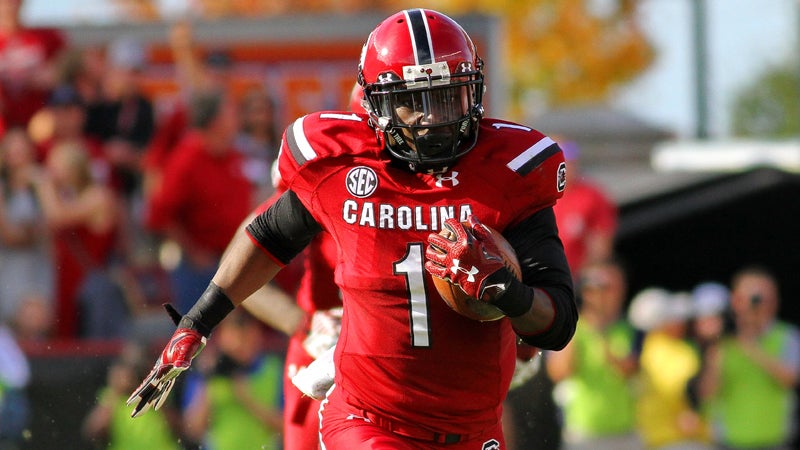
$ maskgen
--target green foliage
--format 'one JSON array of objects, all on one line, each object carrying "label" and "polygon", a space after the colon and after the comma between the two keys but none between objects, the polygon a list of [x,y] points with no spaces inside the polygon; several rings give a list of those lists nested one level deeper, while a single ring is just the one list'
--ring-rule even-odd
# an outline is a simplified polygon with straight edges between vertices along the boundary
[{"label": "green foliage", "polygon": [[781,138],[797,136],[800,131],[800,75],[797,67],[791,67],[787,65],[769,69],[751,84],[743,88],[736,97],[732,113],[732,132],[735,136],[765,138]]}]

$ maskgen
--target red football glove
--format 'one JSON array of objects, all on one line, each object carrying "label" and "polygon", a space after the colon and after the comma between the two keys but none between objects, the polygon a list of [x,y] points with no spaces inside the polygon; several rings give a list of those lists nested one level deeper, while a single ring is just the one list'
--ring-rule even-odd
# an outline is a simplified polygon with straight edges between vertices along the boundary
[{"label": "red football glove", "polygon": [[468,296],[485,301],[492,301],[491,295],[487,294],[487,277],[493,273],[505,268],[504,262],[500,251],[491,237],[487,228],[474,216],[469,216],[466,228],[456,219],[448,219],[443,224],[455,237],[450,239],[435,233],[429,234],[425,266],[426,270],[434,276],[445,279],[449,279],[452,283],[459,285]]},{"label": "red football glove", "polygon": [[139,399],[130,417],[138,417],[152,407],[157,410],[162,406],[173,386],[177,376],[190,367],[191,361],[205,346],[206,340],[198,331],[186,328],[178,328],[156,362],[150,373],[127,400],[127,405],[131,405]]}]

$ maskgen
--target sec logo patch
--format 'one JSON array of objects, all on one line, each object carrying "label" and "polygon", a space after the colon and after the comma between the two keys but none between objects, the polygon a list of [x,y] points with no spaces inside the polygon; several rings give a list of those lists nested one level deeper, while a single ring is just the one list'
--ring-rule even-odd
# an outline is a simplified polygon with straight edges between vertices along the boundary
[{"label": "sec logo patch", "polygon": [[566,165],[563,161],[559,166],[557,170],[557,188],[558,192],[564,191],[567,181],[566,169]]},{"label": "sec logo patch", "polygon": [[347,174],[345,182],[348,192],[355,197],[360,198],[365,198],[370,196],[374,193],[378,186],[378,177],[374,170],[365,166],[359,166],[351,169]]}]

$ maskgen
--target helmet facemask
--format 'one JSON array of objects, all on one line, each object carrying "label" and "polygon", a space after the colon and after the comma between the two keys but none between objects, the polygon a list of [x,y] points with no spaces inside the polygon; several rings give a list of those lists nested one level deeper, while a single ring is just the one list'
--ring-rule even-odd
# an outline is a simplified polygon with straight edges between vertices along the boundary
[{"label": "helmet facemask", "polygon": [[395,158],[408,163],[411,170],[436,172],[446,170],[475,145],[479,120],[483,114],[482,100],[483,88],[483,78],[480,69],[467,62],[459,64],[455,74],[451,74],[447,62],[403,67],[404,80],[391,72],[380,74],[376,83],[366,85],[365,92],[373,122],[384,132],[386,147]]}]

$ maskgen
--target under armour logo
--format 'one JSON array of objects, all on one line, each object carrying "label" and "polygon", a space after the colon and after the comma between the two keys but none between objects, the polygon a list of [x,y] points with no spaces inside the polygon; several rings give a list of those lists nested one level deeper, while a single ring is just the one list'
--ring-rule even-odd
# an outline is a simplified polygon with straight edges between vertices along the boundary
[{"label": "under armour logo", "polygon": [[398,77],[392,73],[388,72],[384,73],[382,73],[378,75],[377,79],[378,83],[387,83],[396,81],[400,81],[399,77]]},{"label": "under armour logo", "polygon": [[499,450],[500,446],[499,442],[495,439],[490,439],[483,444],[482,449],[483,450]]},{"label": "under armour logo", "polygon": [[460,272],[467,274],[467,282],[474,282],[475,280],[474,274],[475,276],[479,271],[477,267],[473,266],[468,270],[460,266],[460,261],[457,259],[452,259],[453,265],[450,269],[453,274]]},{"label": "under armour logo", "polygon": [[439,173],[436,177],[436,181],[435,185],[438,187],[443,187],[443,182],[448,181],[452,183],[452,186],[455,186],[459,184],[459,182],[457,179],[459,172],[455,171],[451,171],[451,176],[445,176]]}]

